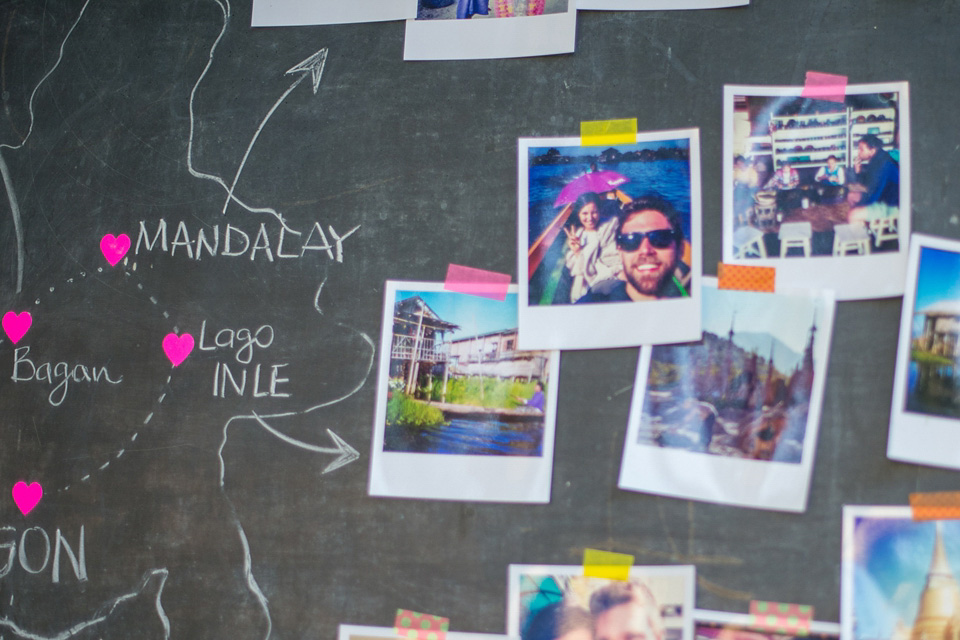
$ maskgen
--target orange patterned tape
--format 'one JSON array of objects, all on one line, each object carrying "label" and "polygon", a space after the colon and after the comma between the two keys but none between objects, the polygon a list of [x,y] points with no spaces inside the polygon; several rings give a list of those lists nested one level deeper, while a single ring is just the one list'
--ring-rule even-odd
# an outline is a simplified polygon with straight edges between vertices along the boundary
[{"label": "orange patterned tape", "polygon": [[769,632],[797,635],[808,635],[813,617],[813,607],[809,605],[803,605],[762,601],[750,601],[750,608],[751,619],[749,626]]},{"label": "orange patterned tape", "polygon": [[917,521],[924,520],[960,519],[960,492],[934,492],[930,493],[913,493],[909,495],[909,502],[912,509],[913,519]]},{"label": "orange patterned tape", "polygon": [[449,629],[449,619],[437,616],[402,609],[398,609],[394,625],[394,632],[398,638],[408,640],[445,640],[446,634]]},{"label": "orange patterned tape", "polygon": [[774,267],[761,267],[720,263],[718,263],[718,288],[750,291],[775,292],[775,275],[776,271]]}]

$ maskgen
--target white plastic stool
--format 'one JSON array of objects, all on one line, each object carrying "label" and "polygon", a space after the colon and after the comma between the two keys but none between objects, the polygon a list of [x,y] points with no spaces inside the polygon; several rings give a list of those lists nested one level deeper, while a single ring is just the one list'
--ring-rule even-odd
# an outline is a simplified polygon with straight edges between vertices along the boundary
[{"label": "white plastic stool", "polygon": [[812,227],[810,222],[806,221],[802,222],[797,222],[783,223],[780,225],[779,236],[781,248],[780,255],[781,259],[786,256],[790,248],[798,248],[802,250],[804,257],[808,257],[811,253],[811,249]]},{"label": "white plastic stool", "polygon": [[747,225],[741,227],[734,232],[734,257],[739,259],[746,258],[748,253],[755,253],[761,258],[768,258],[763,240],[763,232],[752,226]]},{"label": "white plastic stool", "polygon": [[840,224],[834,226],[834,232],[833,255],[838,256],[846,255],[851,251],[856,251],[858,255],[864,255],[869,253],[870,237],[865,227],[861,224]]}]

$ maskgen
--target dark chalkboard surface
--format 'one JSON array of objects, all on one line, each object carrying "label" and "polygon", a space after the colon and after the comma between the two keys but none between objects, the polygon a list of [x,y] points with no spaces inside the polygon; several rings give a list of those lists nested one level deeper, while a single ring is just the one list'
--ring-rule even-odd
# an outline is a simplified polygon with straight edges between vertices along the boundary
[{"label": "dark chalkboard surface", "polygon": [[[516,139],[520,136],[576,135],[581,120],[636,116],[641,130],[700,126],[703,158],[704,263],[709,273],[720,258],[721,96],[723,83],[800,84],[807,68],[847,74],[852,82],[910,81],[913,100],[914,229],[957,238],[957,142],[956,2],[756,0],[749,8],[697,12],[581,13],[575,55],[516,60],[404,63],[402,23],[250,30],[249,1],[9,0],[0,5],[2,118],[0,122],[0,311],[30,312],[33,324],[20,341],[0,340],[0,489],[7,495],[16,481],[41,482],[44,497],[26,517],[9,497],[0,502],[0,633],[3,637],[158,638],[331,638],[340,622],[389,626],[398,607],[449,616],[454,630],[502,632],[507,563],[579,563],[585,546],[634,553],[639,563],[696,563],[700,607],[744,612],[751,598],[814,604],[820,620],[838,617],[841,504],[904,502],[909,491],[953,488],[954,473],[887,461],[884,454],[900,300],[842,303],[838,310],[810,505],[802,516],[753,511],[630,493],[615,488],[637,349],[566,353],[562,360],[552,501],[544,507],[370,499],[366,491],[375,384],[371,371],[386,279],[439,280],[450,261],[515,274]],[[194,351],[174,368],[160,346],[166,334],[195,336]],[[110,267],[99,247],[103,236],[123,233],[133,240],[125,259]],[[359,459],[324,473],[341,456],[328,429],[360,453]],[[326,62],[315,92],[313,72]]]}]

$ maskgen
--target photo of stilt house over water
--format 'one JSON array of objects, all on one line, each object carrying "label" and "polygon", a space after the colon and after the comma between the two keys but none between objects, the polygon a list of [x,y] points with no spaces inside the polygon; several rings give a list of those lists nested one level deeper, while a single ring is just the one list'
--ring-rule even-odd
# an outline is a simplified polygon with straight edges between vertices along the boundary
[{"label": "photo of stilt house over water", "polygon": [[788,301],[789,308],[778,309],[779,302],[769,294],[728,291],[705,287],[703,339],[696,343],[653,347],[638,440],[639,444],[677,448],[723,456],[794,463],[801,462],[817,367],[814,345],[817,338],[817,304],[807,297]]},{"label": "photo of stilt house over water", "polygon": [[388,391],[383,451],[510,456],[542,456],[547,393],[553,392],[549,378],[551,351],[517,351],[516,294],[511,294],[501,301],[445,291],[397,291],[393,312],[388,384],[380,386]]}]

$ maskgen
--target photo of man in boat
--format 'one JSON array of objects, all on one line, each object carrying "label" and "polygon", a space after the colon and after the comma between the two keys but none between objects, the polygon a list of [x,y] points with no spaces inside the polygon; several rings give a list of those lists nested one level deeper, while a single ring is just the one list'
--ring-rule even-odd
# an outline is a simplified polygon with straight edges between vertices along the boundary
[{"label": "photo of man in boat", "polygon": [[536,306],[647,300],[687,297],[690,292],[692,182],[689,138],[664,138],[614,146],[530,147],[527,151],[527,185],[520,185],[527,195],[526,226],[528,235],[527,278],[527,304]]},{"label": "photo of man in boat", "polygon": [[623,267],[622,278],[612,278],[597,283],[582,297],[577,300],[577,304],[618,301],[637,301],[687,297],[690,278],[690,269],[681,259],[685,239],[680,219],[673,207],[665,199],[652,195],[639,198],[624,205],[618,214],[618,230],[615,237]]}]

